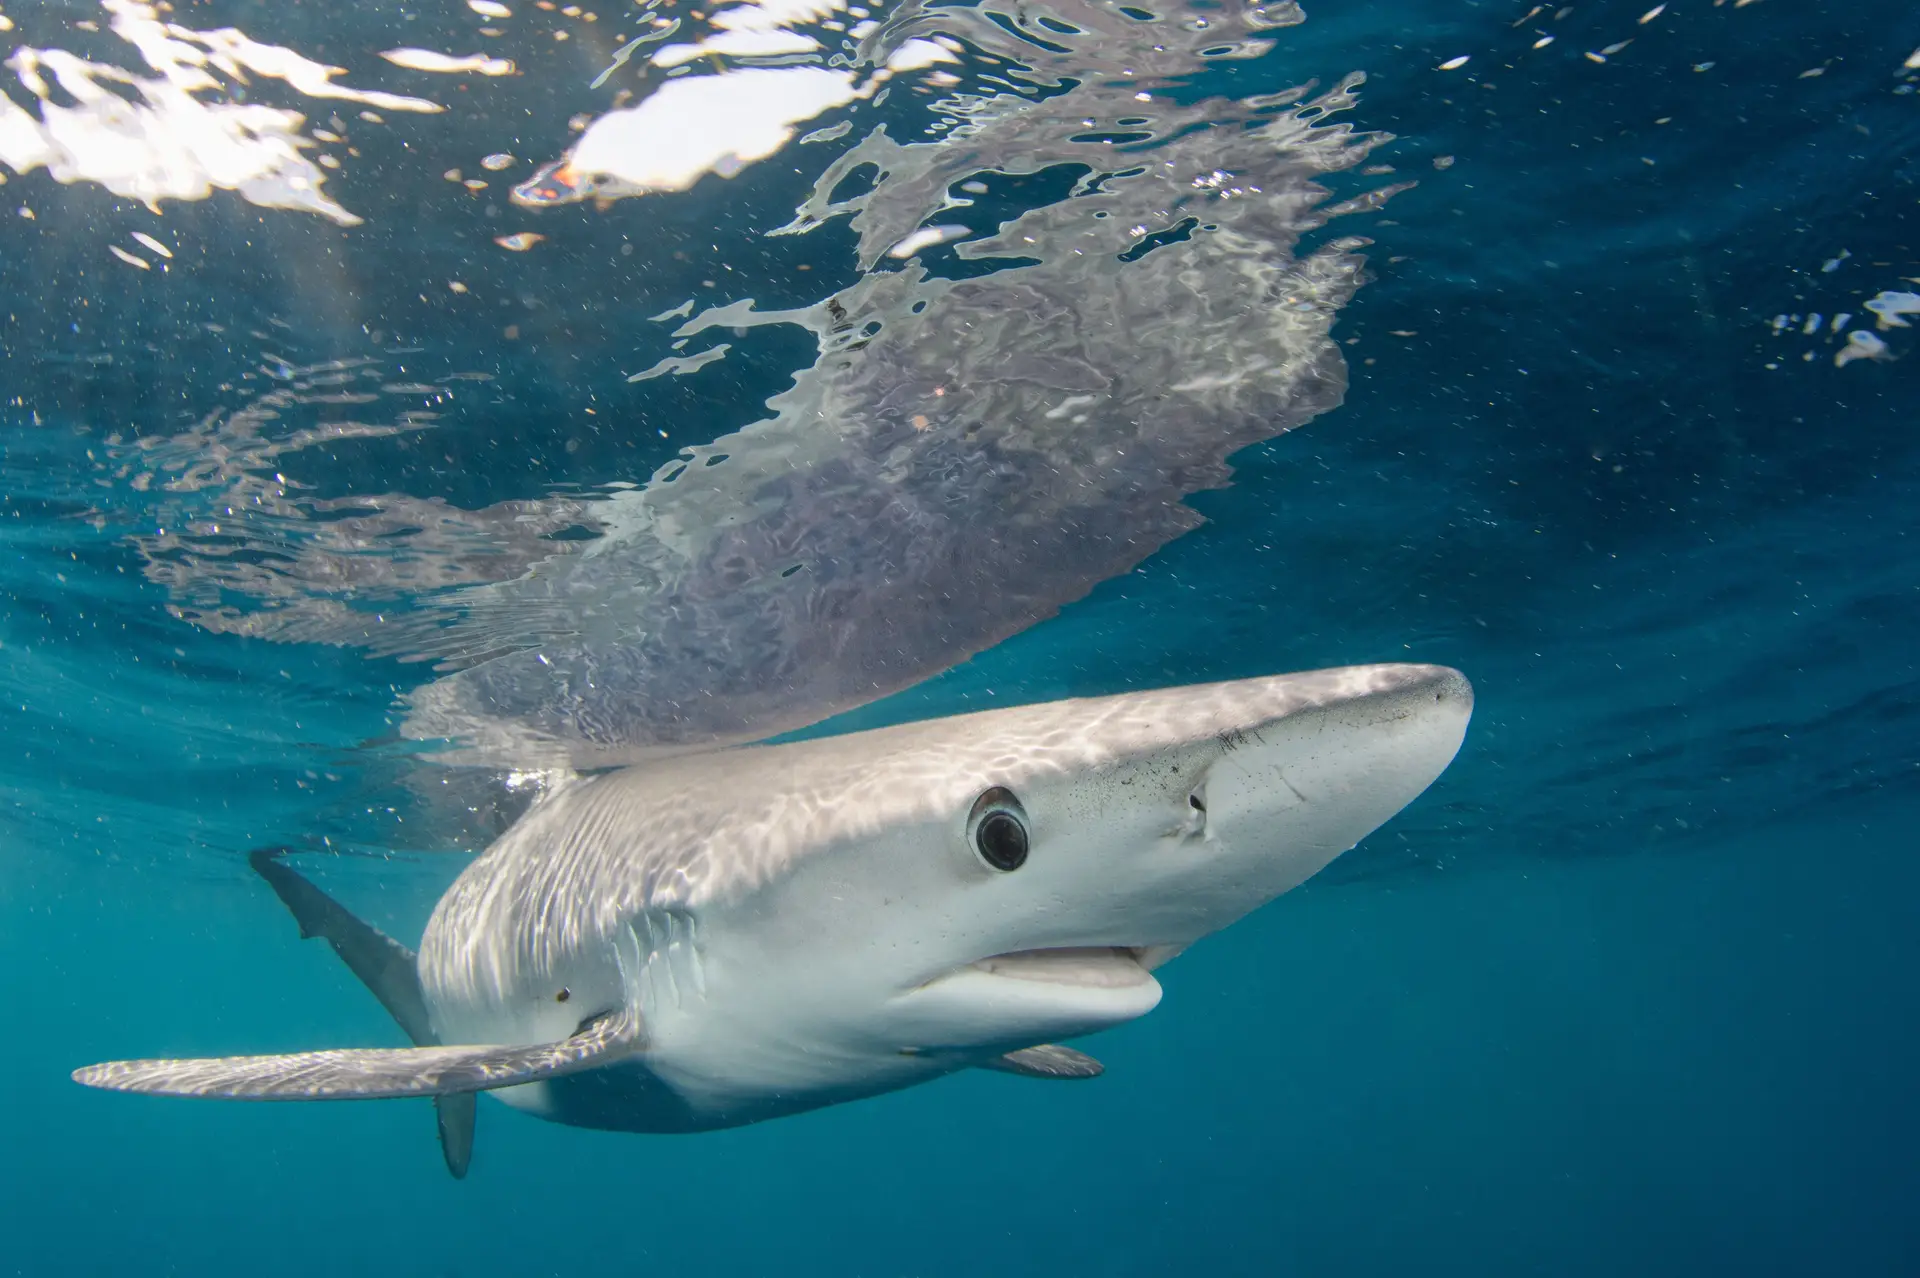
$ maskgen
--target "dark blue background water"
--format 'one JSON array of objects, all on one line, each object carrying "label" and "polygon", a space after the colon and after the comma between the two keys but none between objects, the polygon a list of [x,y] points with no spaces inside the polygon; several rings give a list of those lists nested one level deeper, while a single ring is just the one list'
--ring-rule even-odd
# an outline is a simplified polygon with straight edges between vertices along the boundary
[{"label": "dark blue background water", "polygon": [[[196,351],[170,345],[169,311],[115,303],[97,261],[8,227],[7,395],[22,395],[4,438],[0,949],[6,1019],[0,1272],[536,1274],[617,1270],[866,1274],[1913,1272],[1920,1264],[1914,823],[1920,804],[1920,383],[1911,333],[1883,335],[1904,361],[1833,366],[1834,336],[1772,332],[1774,314],[1844,311],[1920,272],[1920,101],[1900,63],[1920,42],[1920,15],[1901,3],[1714,6],[1689,0],[1642,28],[1639,5],[1597,3],[1513,29],[1521,5],[1328,5],[1221,88],[1237,93],[1368,70],[1358,123],[1401,135],[1385,157],[1423,180],[1370,229],[1377,278],[1342,315],[1354,383],[1345,408],[1239,458],[1236,486],[1197,500],[1212,522],[1057,619],[854,722],[1091,691],[1407,656],[1459,665],[1480,694],[1467,749],[1432,793],[1322,878],[1178,960],[1154,1015],[1089,1044],[1110,1066],[1098,1084],[1055,1087],[984,1074],[729,1134],[649,1139],[563,1130],[484,1104],[473,1177],[446,1179],[423,1104],[228,1107],[96,1095],[66,1081],[71,1067],[119,1054],[269,1051],[392,1040],[383,1012],[238,867],[239,850],[320,827],[404,843],[404,801],[354,747],[390,729],[390,698],[421,672],[343,652],[209,636],[171,620],[111,521],[97,529],[88,450],[165,412],[161,387],[192,384]],[[609,357],[586,340],[509,366],[504,442],[471,425],[460,501],[512,495],[540,458],[588,483],[631,461],[563,448],[565,419]],[[315,871],[382,926],[412,938],[455,861],[412,855]],[[40,173],[5,189],[98,229],[132,214],[98,190],[55,191]],[[585,322],[610,300],[551,291],[542,306]],[[667,235],[632,201],[603,224]],[[73,333],[82,295],[120,325]],[[168,217],[217,235],[218,201]],[[1638,37],[1603,65],[1579,53]]]}]

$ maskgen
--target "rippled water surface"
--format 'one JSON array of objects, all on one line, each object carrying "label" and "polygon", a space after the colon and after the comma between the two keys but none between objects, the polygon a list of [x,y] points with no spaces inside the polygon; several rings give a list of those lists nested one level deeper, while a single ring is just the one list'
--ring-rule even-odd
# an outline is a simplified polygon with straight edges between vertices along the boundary
[{"label": "rippled water surface", "polygon": [[[1913,1272],[1915,812],[1920,795],[1920,12],[1894,0],[1232,5],[570,6],[512,0],[348,7],[76,1],[7,8],[0,116],[0,359],[0,946],[10,1013],[3,1272],[524,1274],[626,1268],[765,1273]],[[1418,803],[1307,887],[1178,959],[1154,1014],[1093,1040],[1108,1075],[1060,1088],[985,1073],[727,1134],[645,1138],[565,1130],[485,1104],[472,1177],[445,1178],[422,1103],[221,1107],[86,1093],[67,1071],[109,1056],[275,1051],[393,1041],[384,1014],[245,870],[248,849],[275,843],[379,925],[412,942],[440,890],[556,770],[1066,696],[1381,660],[1440,661],[1474,679],[1477,713],[1460,759]]]}]

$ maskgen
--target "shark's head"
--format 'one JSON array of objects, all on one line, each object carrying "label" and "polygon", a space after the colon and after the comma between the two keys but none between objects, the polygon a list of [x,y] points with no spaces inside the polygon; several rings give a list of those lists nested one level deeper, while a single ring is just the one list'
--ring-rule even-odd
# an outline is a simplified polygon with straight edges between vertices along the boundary
[{"label": "shark's head", "polygon": [[975,718],[972,748],[955,738],[940,751],[965,762],[968,783],[948,789],[938,848],[952,887],[942,898],[937,927],[916,929],[915,958],[900,969],[891,1019],[931,1045],[1020,1045],[1102,1029],[1152,1010],[1162,993],[1150,971],[1180,951],[1302,883],[1405,806],[1436,778],[1459,749],[1472,704],[1471,688],[1459,673],[1435,667],[1387,666],[1310,673],[1059,704]]},{"label": "shark's head", "polygon": [[653,841],[675,822],[663,806],[704,813],[687,832],[706,852],[686,863],[687,901],[703,964],[697,1008],[684,999],[653,1014],[662,1071],[696,1085],[752,1091],[760,1078],[797,1098],[812,1072],[823,1090],[862,1060],[966,1061],[1109,1027],[1149,1012],[1162,995],[1153,967],[1309,878],[1419,795],[1453,759],[1470,716],[1472,689],[1457,671],[1426,665],[1360,667],[1013,708],[745,752],[638,775],[655,795]]}]

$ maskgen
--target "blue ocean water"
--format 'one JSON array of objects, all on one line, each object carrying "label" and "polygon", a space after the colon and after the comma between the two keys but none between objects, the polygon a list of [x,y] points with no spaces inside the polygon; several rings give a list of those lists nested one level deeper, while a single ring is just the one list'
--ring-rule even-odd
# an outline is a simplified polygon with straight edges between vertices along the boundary
[{"label": "blue ocean water", "polygon": [[[720,1273],[1911,1273],[1919,1262],[1913,827],[1920,798],[1920,438],[1913,333],[1865,302],[1920,289],[1920,13],[1896,3],[1315,5],[1261,57],[1221,64],[1191,95],[1252,96],[1361,71],[1369,77],[1342,119],[1396,136],[1367,159],[1417,179],[1375,211],[1309,235],[1364,234],[1371,279],[1342,307],[1344,404],[1234,456],[1232,485],[1189,498],[1207,519],[1063,611],[914,688],[852,711],[833,725],[1379,659],[1445,662],[1473,679],[1478,707],[1454,767],[1410,809],[1312,883],[1195,948],[1162,973],[1167,997],[1143,1020],[1086,1042],[1109,1072],[1097,1084],[1046,1086],[977,1072],[759,1127],[692,1137],[622,1136],[550,1126],[484,1103],[474,1169],[450,1180],[420,1103],[252,1107],[89,1093],[68,1081],[75,1067],[127,1055],[292,1051],[396,1041],[382,1011],[322,947],[299,942],[243,853],[264,843],[315,854],[301,862],[371,920],[408,941],[479,842],[412,784],[395,699],[433,678],[430,667],[362,647],[258,637],[236,622],[261,608],[237,577],[192,574],[222,547],[237,563],[278,554],[195,505],[193,467],[279,468],[330,507],[309,504],[314,525],[344,524],[390,493],[466,512],[644,480],[688,439],[711,440],[752,420],[812,354],[785,328],[735,334],[738,349],[711,369],[629,383],[669,349],[646,321],[718,278],[711,301],[753,296],[762,311],[811,302],[852,238],[768,238],[825,161],[794,151],[690,191],[520,214],[477,158],[488,149],[553,156],[618,87],[535,61],[534,41],[516,30],[522,73],[470,108],[380,133],[355,114],[393,108],[305,103],[311,124],[356,140],[327,189],[364,221],[243,202],[232,189],[172,201],[160,218],[103,182],[8,169],[1,619],[0,965],[10,1012],[0,1273],[594,1273],[610,1265]],[[228,25],[348,69],[341,82],[478,102],[495,82],[403,80],[373,54],[400,45],[468,51],[476,19],[461,8],[386,6],[351,21],[272,5],[182,5],[170,20],[208,32]],[[372,360],[436,419],[354,407],[378,426],[271,453],[199,423],[326,361]],[[397,610],[443,586],[382,566],[425,516],[415,509],[328,561]],[[107,59],[113,10],[56,5],[7,36]],[[549,238],[522,257],[488,238],[531,227]],[[75,104],[6,86],[22,111]]]}]

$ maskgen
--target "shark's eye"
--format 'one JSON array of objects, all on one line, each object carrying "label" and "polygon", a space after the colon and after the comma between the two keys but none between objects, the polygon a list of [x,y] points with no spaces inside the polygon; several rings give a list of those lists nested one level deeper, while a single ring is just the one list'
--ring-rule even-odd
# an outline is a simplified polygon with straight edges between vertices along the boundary
[{"label": "shark's eye", "polygon": [[1021,867],[1027,859],[1030,841],[1025,812],[1014,795],[1003,787],[994,787],[982,793],[973,805],[968,822],[968,837],[975,851],[991,868],[1009,873]]}]

